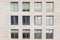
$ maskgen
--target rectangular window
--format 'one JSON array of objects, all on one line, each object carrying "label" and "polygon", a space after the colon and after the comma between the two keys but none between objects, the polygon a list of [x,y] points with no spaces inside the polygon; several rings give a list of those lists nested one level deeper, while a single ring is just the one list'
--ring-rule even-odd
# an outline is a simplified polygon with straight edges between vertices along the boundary
[{"label": "rectangular window", "polygon": [[11,29],[11,37],[12,39],[17,38],[18,38],[18,29]]},{"label": "rectangular window", "polygon": [[23,16],[23,25],[30,25],[30,16]]},{"label": "rectangular window", "polygon": [[46,38],[49,39],[53,39],[53,35],[54,31],[53,29],[47,29],[46,32]]},{"label": "rectangular window", "polygon": [[34,2],[34,11],[39,12],[43,11],[42,10],[42,2]]},{"label": "rectangular window", "polygon": [[54,16],[50,15],[48,16],[47,14],[46,19],[46,25],[48,25],[53,26],[54,24]]},{"label": "rectangular window", "polygon": [[30,2],[23,2],[22,5],[22,11],[30,11]]},{"label": "rectangular window", "polygon": [[23,38],[25,38],[29,39],[30,37],[30,29],[23,29]]},{"label": "rectangular window", "polygon": [[37,25],[42,25],[42,16],[34,16],[34,24]]},{"label": "rectangular window", "polygon": [[18,10],[18,2],[11,2],[11,11],[13,12],[17,12]]},{"label": "rectangular window", "polygon": [[42,30],[40,29],[35,29],[34,32],[34,38],[37,39],[42,39]]},{"label": "rectangular window", "polygon": [[53,12],[54,10],[54,2],[46,2],[46,11],[49,12]]},{"label": "rectangular window", "polygon": [[11,25],[18,25],[18,16],[11,16]]}]

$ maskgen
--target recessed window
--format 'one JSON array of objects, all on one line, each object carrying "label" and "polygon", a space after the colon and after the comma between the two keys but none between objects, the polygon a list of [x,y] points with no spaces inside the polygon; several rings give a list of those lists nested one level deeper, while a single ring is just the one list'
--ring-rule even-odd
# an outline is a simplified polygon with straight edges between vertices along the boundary
[{"label": "recessed window", "polygon": [[23,2],[22,5],[22,11],[30,11],[30,2]]},{"label": "recessed window", "polygon": [[46,32],[46,39],[53,39],[53,35],[54,31],[53,29],[47,29]]},{"label": "recessed window", "polygon": [[54,16],[50,15],[47,15],[46,18],[46,25],[48,25],[53,26],[54,24]]},{"label": "recessed window", "polygon": [[30,25],[30,16],[23,16],[23,25]]},{"label": "recessed window", "polygon": [[34,32],[34,38],[37,39],[42,39],[42,30],[40,29],[35,29]]},{"label": "recessed window", "polygon": [[13,39],[17,39],[18,37],[18,29],[11,29],[11,38]]},{"label": "recessed window", "polygon": [[42,25],[42,16],[34,16],[34,24],[37,25]]},{"label": "recessed window", "polygon": [[34,11],[37,12],[41,12],[42,10],[42,2],[34,2]]},{"label": "recessed window", "polygon": [[18,2],[11,2],[11,11],[13,12],[17,12],[18,10]]},{"label": "recessed window", "polygon": [[28,39],[30,38],[30,29],[23,29],[23,38]]},{"label": "recessed window", "polygon": [[18,25],[18,16],[11,16],[11,25]]},{"label": "recessed window", "polygon": [[46,12],[53,12],[54,10],[54,2],[46,2]]}]

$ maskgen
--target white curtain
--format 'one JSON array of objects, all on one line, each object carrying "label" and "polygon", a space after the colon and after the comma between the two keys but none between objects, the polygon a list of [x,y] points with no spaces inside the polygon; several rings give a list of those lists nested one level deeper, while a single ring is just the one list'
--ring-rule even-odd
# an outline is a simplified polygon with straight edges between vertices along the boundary
[{"label": "white curtain", "polygon": [[52,16],[47,16],[46,19],[46,25],[53,25],[54,23],[54,17]]},{"label": "white curtain", "polygon": [[53,30],[52,29],[48,29],[47,28],[46,33],[53,33]]},{"label": "white curtain", "polygon": [[11,33],[18,33],[18,29],[11,29]]},{"label": "white curtain", "polygon": [[34,11],[38,11],[41,12],[42,10],[42,3],[40,2],[41,3],[35,2],[34,5]]},{"label": "white curtain", "polygon": [[35,19],[35,25],[42,25],[42,17],[40,15],[39,17],[37,16],[36,15],[34,21]]},{"label": "white curtain", "polygon": [[50,20],[48,16],[46,18],[46,25],[49,25],[49,20]]},{"label": "white curtain", "polygon": [[51,12],[54,11],[54,3],[53,2],[49,3],[47,1],[46,6],[46,10],[47,12]]},{"label": "white curtain", "polygon": [[50,25],[53,25],[54,23],[54,18],[52,17],[50,17]]},{"label": "white curtain", "polygon": [[42,33],[42,30],[36,29],[35,28],[34,33]]},{"label": "white curtain", "polygon": [[23,33],[30,33],[30,30],[29,29],[25,29],[24,28]]}]

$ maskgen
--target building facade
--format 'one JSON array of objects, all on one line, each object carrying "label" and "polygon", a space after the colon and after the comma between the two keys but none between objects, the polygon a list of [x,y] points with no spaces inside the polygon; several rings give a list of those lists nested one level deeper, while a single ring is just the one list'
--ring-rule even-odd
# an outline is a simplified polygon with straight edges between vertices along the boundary
[{"label": "building facade", "polygon": [[0,40],[60,40],[59,33],[60,35],[60,7],[59,3],[60,5],[60,0],[0,0]]}]

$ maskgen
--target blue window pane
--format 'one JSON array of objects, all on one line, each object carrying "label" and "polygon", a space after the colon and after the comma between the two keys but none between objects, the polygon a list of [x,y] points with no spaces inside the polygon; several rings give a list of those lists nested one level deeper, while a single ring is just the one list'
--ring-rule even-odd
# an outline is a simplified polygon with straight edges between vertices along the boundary
[{"label": "blue window pane", "polygon": [[18,24],[18,16],[15,16],[16,24]]},{"label": "blue window pane", "polygon": [[11,25],[18,25],[18,16],[11,16]]},{"label": "blue window pane", "polygon": [[15,24],[14,23],[14,18],[15,17],[11,16],[11,25]]},{"label": "blue window pane", "polygon": [[30,16],[23,16],[23,25],[29,25],[30,23]]}]

